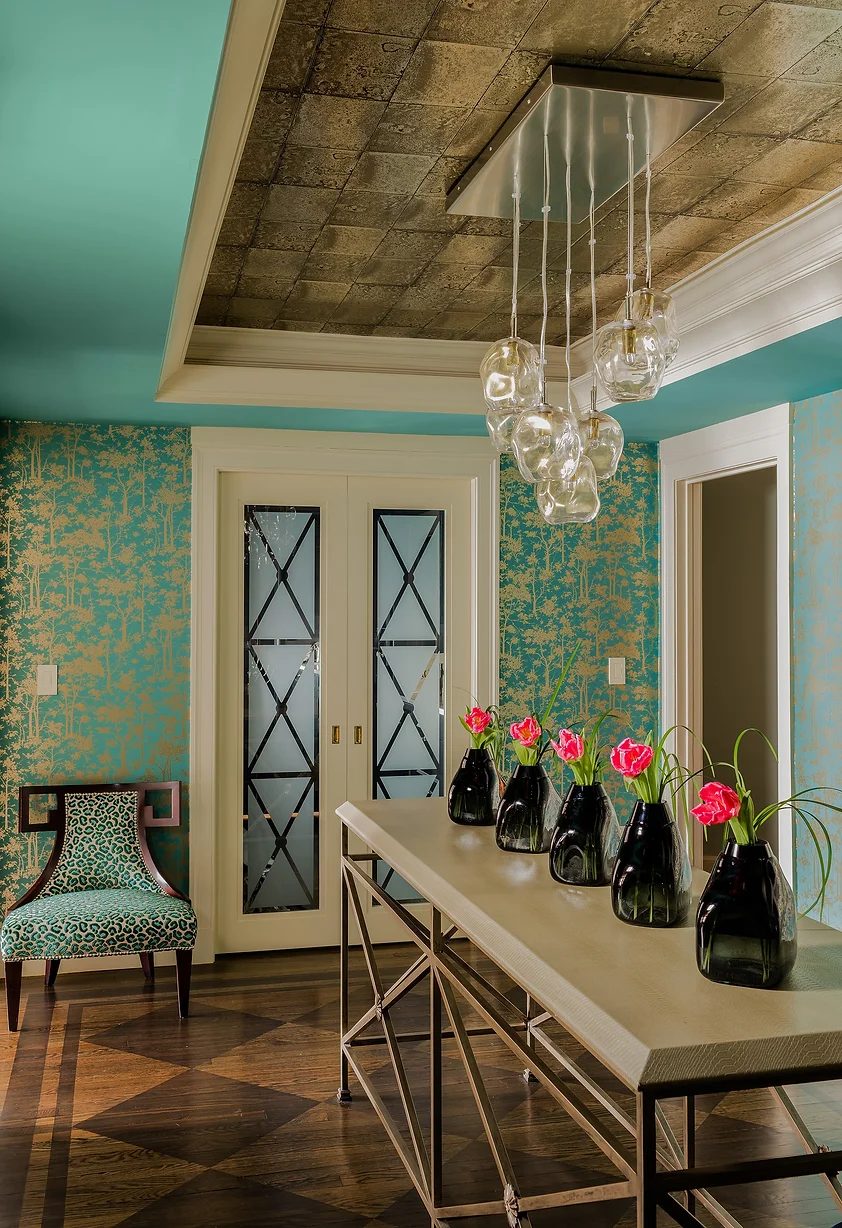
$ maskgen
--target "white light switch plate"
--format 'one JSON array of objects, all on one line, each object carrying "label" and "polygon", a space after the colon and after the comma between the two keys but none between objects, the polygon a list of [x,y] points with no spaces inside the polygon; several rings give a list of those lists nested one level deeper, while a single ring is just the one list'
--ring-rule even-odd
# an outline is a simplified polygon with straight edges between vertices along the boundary
[{"label": "white light switch plate", "polygon": [[626,659],[623,657],[610,657],[608,660],[608,682],[610,686],[622,685],[626,685]]},{"label": "white light switch plate", "polygon": [[37,674],[36,678],[37,688],[37,694],[41,696],[57,694],[57,666],[45,664],[37,665]]}]

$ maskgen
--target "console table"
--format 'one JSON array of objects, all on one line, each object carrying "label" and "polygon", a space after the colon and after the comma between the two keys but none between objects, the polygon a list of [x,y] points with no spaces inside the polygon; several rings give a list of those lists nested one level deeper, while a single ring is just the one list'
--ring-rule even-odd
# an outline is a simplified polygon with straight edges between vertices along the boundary
[{"label": "console table", "polygon": [[[659,1206],[679,1225],[705,1228],[696,1211],[701,1208],[726,1228],[740,1225],[709,1191],[717,1187],[820,1173],[842,1207],[842,1153],[817,1144],[783,1086],[842,1078],[842,934],[809,920],[799,926],[799,959],[790,981],[775,991],[738,989],[708,982],[695,969],[693,926],[654,931],[621,924],[612,915],[608,888],[566,888],[550,880],[546,856],[501,853],[491,830],[461,827],[449,822],[443,799],[344,803],[338,810],[342,825],[340,1101],[350,1100],[349,1067],[354,1071],[406,1168],[435,1228],[444,1228],[466,1217],[505,1214],[511,1228],[531,1226],[530,1213],[551,1207],[634,1197],[639,1228],[655,1228]],[[618,1169],[616,1181],[535,1195],[520,1189],[471,1045],[472,1036],[494,1033]],[[804,1148],[796,1155],[699,1167],[695,1164],[695,1097],[700,1094],[769,1087],[789,1114]],[[455,1040],[500,1179],[501,1195],[487,1202],[447,1205],[442,1198],[442,1039]],[[364,892],[400,919],[419,955],[393,984],[384,984],[366,922]],[[402,1040],[430,1040],[430,1147],[410,1090],[401,1051]],[[554,1020],[635,1096],[636,1112],[628,1113],[548,1032]],[[376,1043],[388,1049],[405,1119],[401,1129],[358,1058],[360,1046]],[[373,1005],[354,1023],[349,1018],[348,960],[351,916],[356,922],[373,993]],[[429,1031],[403,1036],[395,1029],[390,1009],[425,977],[429,979]],[[414,888],[430,907],[415,911],[394,900],[376,879],[375,862],[382,859]],[[523,1006],[513,1002],[466,959],[465,938],[523,993]],[[661,1101],[681,1098],[683,1131],[672,1129]],[[462,1017],[463,1003],[480,1016],[483,1026],[468,1026]],[[383,1035],[362,1035],[376,1019]]]}]

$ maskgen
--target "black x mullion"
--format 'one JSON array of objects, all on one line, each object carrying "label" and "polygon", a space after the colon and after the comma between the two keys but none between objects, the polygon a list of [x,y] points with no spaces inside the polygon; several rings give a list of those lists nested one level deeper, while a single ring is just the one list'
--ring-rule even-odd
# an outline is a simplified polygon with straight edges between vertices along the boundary
[{"label": "black x mullion", "polygon": [[[402,717],[389,743],[380,760],[381,767],[388,753],[397,737],[404,720],[408,716],[415,727],[429,755],[434,766],[437,764],[437,758],[415,714],[414,705],[405,706]],[[407,698],[403,691],[397,678],[384,654],[378,649],[378,654],[398,693],[405,705],[408,703]]]},{"label": "black x mullion", "polygon": [[254,513],[251,514],[251,520],[264,546],[276,573],[277,581],[262,607],[249,632],[249,639],[253,638],[254,633],[267,610],[279,586],[283,584],[304,625],[311,637],[315,639],[315,631],[297,599],[288,581],[288,571],[311,528],[315,522],[315,513],[311,513],[283,567],[279,562],[267,538]]},{"label": "black x mullion", "polygon": [[419,604],[420,608],[434,635],[439,643],[440,633],[432,619],[414,581],[414,572],[440,524],[437,518],[431,526],[411,566],[408,569],[383,520],[380,521],[380,527],[403,573],[403,582],[401,588],[378,633],[378,640],[382,639],[384,631],[395,611],[406,589],[410,587]]},{"label": "black x mullion", "polygon": [[305,657],[301,667],[295,672],[293,679],[283,699],[279,697],[262,663],[251,645],[249,645],[250,654],[276,705],[276,711],[262,739],[249,764],[249,772],[252,771],[279,721],[283,717],[305,759],[310,771],[314,770],[314,765],[305,747],[290,721],[285,710],[290,697],[303,674],[303,668],[313,654],[315,645],[310,645],[310,650]]}]

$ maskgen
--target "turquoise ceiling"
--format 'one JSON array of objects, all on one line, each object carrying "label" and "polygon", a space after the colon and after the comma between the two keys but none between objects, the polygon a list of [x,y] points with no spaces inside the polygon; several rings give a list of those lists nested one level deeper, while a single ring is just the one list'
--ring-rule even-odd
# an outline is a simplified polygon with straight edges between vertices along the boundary
[{"label": "turquoise ceiling", "polygon": [[[0,417],[50,420],[178,423],[464,434],[483,433],[482,419],[466,415],[385,413],[157,404],[154,400],[183,243],[228,14],[228,0],[73,0],[32,0],[4,6],[0,23],[0,409]],[[842,387],[842,322],[836,321],[664,389],[653,402],[618,412],[630,438],[656,439],[788,400],[798,400]]]}]

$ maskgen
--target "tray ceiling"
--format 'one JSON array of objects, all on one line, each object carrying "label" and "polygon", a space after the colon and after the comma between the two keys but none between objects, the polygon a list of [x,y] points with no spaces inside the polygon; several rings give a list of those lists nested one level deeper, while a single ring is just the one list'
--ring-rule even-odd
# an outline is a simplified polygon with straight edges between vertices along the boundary
[{"label": "tray ceiling", "polygon": [[[655,162],[652,198],[655,281],[664,288],[703,267],[714,258],[842,185],[842,8],[747,0],[730,6],[713,0],[350,0],[287,0],[212,263],[197,323],[361,335],[490,340],[507,333],[511,280],[511,223],[446,215],[444,196],[551,60],[721,78],[727,98],[718,110]],[[601,312],[613,313],[624,291],[625,215],[622,196],[601,210],[597,230],[597,296]],[[540,223],[525,224],[521,244],[521,333],[535,340],[540,322]],[[573,253],[573,336],[590,330],[587,237],[577,228]],[[564,228],[554,223],[550,243],[550,340],[560,342],[563,328]]]}]

